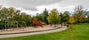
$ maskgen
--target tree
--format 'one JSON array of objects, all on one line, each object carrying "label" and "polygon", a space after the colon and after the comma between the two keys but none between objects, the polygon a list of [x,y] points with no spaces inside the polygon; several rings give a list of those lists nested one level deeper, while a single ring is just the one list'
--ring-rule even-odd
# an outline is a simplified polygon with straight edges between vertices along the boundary
[{"label": "tree", "polygon": [[69,12],[67,11],[65,11],[63,15],[63,20],[62,18],[63,22],[67,23],[69,19]]},{"label": "tree", "polygon": [[42,13],[37,16],[37,17],[40,22],[45,22],[45,15]]},{"label": "tree", "polygon": [[8,13],[9,11],[7,8],[3,7],[0,11],[0,16],[1,20],[6,20],[9,15]]},{"label": "tree", "polygon": [[72,16],[71,18],[70,16],[68,23],[72,24],[76,22],[75,18]]},{"label": "tree", "polygon": [[75,10],[75,14],[74,14],[77,21],[77,23],[84,22],[85,20],[85,11],[82,6],[77,6],[76,8],[75,6],[74,12]]},{"label": "tree", "polygon": [[31,16],[23,12],[21,14],[20,10],[16,10],[15,8],[11,7],[10,8],[2,7],[0,10],[0,20],[4,23],[6,23],[6,28],[11,28],[13,26],[14,27],[18,27],[19,25],[19,24],[23,26],[30,26],[31,24]]},{"label": "tree", "polygon": [[89,24],[89,17],[88,15],[87,21]]},{"label": "tree", "polygon": [[62,22],[65,26],[67,22],[68,23],[69,18],[69,14],[71,14],[67,11],[63,12],[65,13],[60,13],[61,20],[61,24]]},{"label": "tree", "polygon": [[46,8],[42,13],[38,14],[37,15],[38,20],[47,24],[48,24],[48,19],[47,21],[48,16],[48,12]]},{"label": "tree", "polygon": [[50,13],[48,17],[48,22],[51,24],[55,24],[60,23],[60,17],[58,11],[55,9],[53,9]]},{"label": "tree", "polygon": [[22,12],[24,13],[21,13],[20,18],[20,20],[23,26],[27,26],[31,25],[31,16],[26,14],[27,13]]},{"label": "tree", "polygon": [[[8,12],[10,11],[6,8],[4,6],[0,11],[0,16],[1,22],[2,20],[4,25],[5,23],[6,24],[8,18],[9,16]],[[6,27],[6,25],[5,25],[5,29]]]},{"label": "tree", "polygon": [[48,12],[46,8],[43,12],[44,17],[47,24],[48,24],[48,19],[47,21],[48,16]]}]

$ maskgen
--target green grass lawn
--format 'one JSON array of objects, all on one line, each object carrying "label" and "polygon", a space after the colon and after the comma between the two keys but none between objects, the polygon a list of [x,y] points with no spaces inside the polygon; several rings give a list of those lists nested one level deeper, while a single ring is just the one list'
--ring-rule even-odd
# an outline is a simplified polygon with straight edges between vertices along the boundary
[{"label": "green grass lawn", "polygon": [[81,24],[76,24],[71,26],[74,26],[70,29],[60,32],[54,33],[44,34],[38,35],[26,36],[22,37],[10,38],[0,39],[1,40],[89,40],[89,24],[85,23]]}]

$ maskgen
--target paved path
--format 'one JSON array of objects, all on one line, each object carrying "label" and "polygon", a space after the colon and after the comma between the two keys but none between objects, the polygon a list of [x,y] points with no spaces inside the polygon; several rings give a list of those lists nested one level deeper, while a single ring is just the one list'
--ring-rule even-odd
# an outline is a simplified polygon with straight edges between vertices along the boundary
[{"label": "paved path", "polygon": [[61,27],[59,24],[57,27],[52,26],[54,25],[49,26],[51,25],[44,25],[44,27],[38,27],[36,28],[32,27],[20,28],[14,28],[14,31],[13,29],[1,30],[0,31],[0,35],[11,34],[24,33],[31,32],[35,32],[48,30],[55,29]]},{"label": "paved path", "polygon": [[7,38],[16,37],[25,36],[32,35],[43,34],[56,32],[59,32],[67,29],[67,27],[61,27],[63,28],[54,29],[54,30],[42,31],[36,32],[26,33],[14,34],[4,35],[0,35],[0,38]]}]

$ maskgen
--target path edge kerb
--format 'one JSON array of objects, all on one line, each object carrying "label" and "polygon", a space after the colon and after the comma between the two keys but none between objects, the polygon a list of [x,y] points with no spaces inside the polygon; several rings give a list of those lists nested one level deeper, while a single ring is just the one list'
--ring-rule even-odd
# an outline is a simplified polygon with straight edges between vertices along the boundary
[{"label": "path edge kerb", "polygon": [[36,35],[45,34],[58,32],[64,31],[68,29],[67,27],[61,27],[63,28],[59,28],[48,30],[49,31],[45,30],[47,31],[34,32],[30,33],[32,32],[29,33],[29,32],[17,34],[10,34],[0,35],[0,38],[11,38],[24,36]]},{"label": "path edge kerb", "polygon": [[44,30],[34,31],[22,32],[14,33],[10,33],[0,34],[1,35],[8,35],[19,34],[30,33],[42,32],[54,30],[59,29],[61,29],[61,27],[57,27],[59,28],[52,29]]}]

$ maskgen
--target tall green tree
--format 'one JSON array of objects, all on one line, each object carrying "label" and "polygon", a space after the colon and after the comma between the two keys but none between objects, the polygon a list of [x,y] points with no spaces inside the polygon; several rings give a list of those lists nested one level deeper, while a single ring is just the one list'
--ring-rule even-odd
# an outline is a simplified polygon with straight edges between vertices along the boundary
[{"label": "tall green tree", "polygon": [[48,19],[47,21],[48,16],[48,12],[46,8],[43,12],[44,17],[45,19],[45,21],[48,25]]},{"label": "tall green tree", "polygon": [[61,19],[61,23],[64,23],[64,26],[67,22],[68,23],[69,18],[70,14],[69,16],[70,13],[67,11],[63,12],[65,13],[60,13]]},{"label": "tall green tree", "polygon": [[40,22],[45,22],[45,15],[42,13],[37,16],[37,17]]},{"label": "tall green tree", "polygon": [[58,11],[55,9],[53,9],[50,13],[48,17],[48,22],[51,24],[55,24],[60,23],[60,17]]}]

